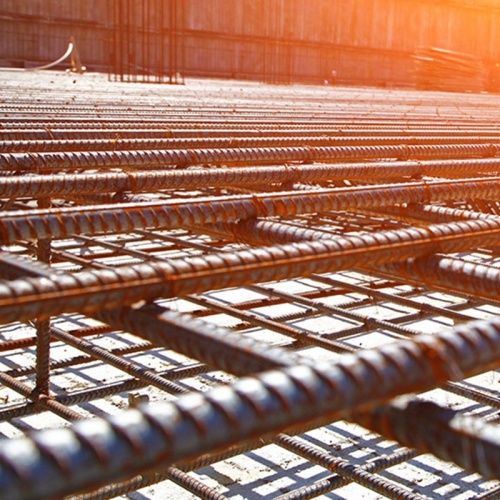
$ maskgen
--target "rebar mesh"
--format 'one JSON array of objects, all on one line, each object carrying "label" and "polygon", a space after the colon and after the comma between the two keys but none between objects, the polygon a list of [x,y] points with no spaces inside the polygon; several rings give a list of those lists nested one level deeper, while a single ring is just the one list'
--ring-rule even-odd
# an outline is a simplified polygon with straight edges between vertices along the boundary
[{"label": "rebar mesh", "polygon": [[498,97],[324,87],[271,87],[247,83],[193,81],[182,87],[123,86],[93,74],[77,77],[54,73],[4,72],[0,137],[0,322],[0,497],[5,498],[193,498],[496,498],[500,476],[499,384],[500,332],[499,214]]}]

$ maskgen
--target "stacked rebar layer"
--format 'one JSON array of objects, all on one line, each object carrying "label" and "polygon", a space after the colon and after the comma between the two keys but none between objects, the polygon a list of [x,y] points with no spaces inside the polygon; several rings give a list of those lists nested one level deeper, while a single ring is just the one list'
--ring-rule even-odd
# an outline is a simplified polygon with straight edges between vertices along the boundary
[{"label": "stacked rebar layer", "polygon": [[109,83],[99,75],[3,73],[2,80],[0,163],[0,434],[0,498],[113,498],[140,490],[141,498],[497,498],[500,493],[499,368],[500,354],[500,205],[498,97],[482,95],[445,96],[431,93],[303,87],[269,87],[252,84],[196,81],[174,88]]},{"label": "stacked rebar layer", "polygon": [[420,47],[416,52],[414,56],[415,68],[415,82],[418,88],[424,90],[436,90],[462,92],[480,92],[485,90],[487,81],[487,77],[486,70],[482,62],[472,55],[431,47]]}]

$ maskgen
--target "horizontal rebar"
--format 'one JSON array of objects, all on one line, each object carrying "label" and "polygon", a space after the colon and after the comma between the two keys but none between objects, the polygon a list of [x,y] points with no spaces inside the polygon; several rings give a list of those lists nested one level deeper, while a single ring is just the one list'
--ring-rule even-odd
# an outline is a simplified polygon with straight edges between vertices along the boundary
[{"label": "horizontal rebar", "polygon": [[117,481],[161,462],[165,465],[252,437],[279,431],[288,426],[327,414],[337,414],[382,401],[400,394],[425,390],[451,379],[466,377],[496,366],[500,360],[500,321],[493,320],[456,328],[449,332],[390,344],[342,357],[336,364],[317,363],[313,366],[298,365],[241,379],[230,386],[218,388],[203,394],[190,394],[173,403],[151,404],[110,417],[83,422],[70,428],[44,431],[25,438],[6,440],[0,450],[0,490],[5,497],[12,499],[68,494],[90,486]]},{"label": "horizontal rebar", "polygon": [[[380,270],[389,274],[397,276],[407,281],[418,285],[425,284],[435,288],[451,291],[459,291],[493,301],[500,301],[500,270],[487,266],[454,258],[449,258],[441,256],[430,256],[432,257],[416,258],[411,257],[403,263],[394,262],[381,266]],[[253,244],[287,243],[293,241],[310,241],[320,239],[335,239],[332,235],[320,230],[297,228],[279,223],[251,221],[236,224],[216,225],[211,227],[211,231],[224,236],[229,234],[238,241],[242,241]],[[478,214],[475,220],[487,220],[498,223],[500,219],[496,217],[485,215],[480,218]],[[364,264],[357,264],[361,268],[370,270],[372,266]],[[478,243],[482,246],[489,244],[486,239]],[[428,230],[435,227],[439,234],[438,226],[429,226]],[[358,238],[363,239],[366,235],[359,235]]]},{"label": "horizontal rebar", "polygon": [[84,419],[83,415],[71,409],[50,397],[46,394],[37,390],[4,373],[0,372],[0,382],[4,385],[33,401],[38,410],[48,410],[61,417],[68,420],[75,420]]},{"label": "horizontal rebar", "polygon": [[[235,251],[196,257],[187,257],[181,261],[152,262],[111,269],[84,271],[70,275],[54,273],[50,278],[30,278],[0,282],[0,322],[44,318],[66,312],[90,312],[127,305],[162,297],[179,297],[211,290],[333,271],[359,266],[361,258],[364,266],[374,266],[442,252],[455,252],[497,243],[500,236],[500,222],[495,219],[465,221],[431,226],[425,228],[410,228],[364,235],[339,237],[317,241]],[[268,226],[272,223],[262,222],[263,234],[268,234]],[[278,223],[277,230],[285,234]],[[286,238],[293,239],[293,231]]]},{"label": "horizontal rebar", "polygon": [[369,412],[351,415],[354,420],[362,425],[402,444],[426,453],[437,451],[437,455],[444,460],[452,460],[466,470],[474,470],[480,473],[484,478],[495,479],[500,479],[500,434],[496,425],[488,424],[479,418],[464,415],[454,410],[441,407],[435,403],[428,401],[410,400],[404,399],[393,402],[389,405],[380,406]]},{"label": "horizontal rebar", "polygon": [[397,275],[409,283],[415,283],[450,292],[459,291],[498,303],[500,302],[500,269],[474,262],[467,261],[460,259],[437,255],[423,259],[411,258],[402,263],[382,265],[381,270],[392,275]]},{"label": "horizontal rebar", "polygon": [[29,197],[36,196],[41,192],[49,197],[103,193],[144,192],[166,189],[237,186],[261,184],[328,181],[348,179],[384,179],[408,177],[417,178],[424,176],[447,177],[461,177],[481,173],[500,172],[500,158],[427,161],[394,161],[363,163],[340,163],[330,164],[244,167],[173,170],[154,170],[146,172],[103,172],[88,174],[64,174],[0,177],[0,197]]},{"label": "horizontal rebar", "polygon": [[472,129],[478,136],[486,138],[491,142],[496,142],[500,137],[500,131],[487,127],[454,127],[450,126],[442,127],[413,127],[403,130],[398,126],[376,127],[337,125],[329,126],[325,124],[314,128],[297,127],[286,129],[279,127],[271,128],[255,123],[252,128],[244,127],[225,127],[215,128],[209,124],[206,126],[174,128],[176,127],[160,128],[137,127],[117,129],[111,123],[106,129],[100,128],[57,128],[52,126],[46,129],[26,127],[17,129],[11,126],[2,128],[2,136],[5,141],[73,141],[77,140],[112,141],[131,139],[195,138],[200,137],[209,138],[238,137],[280,137],[299,136],[304,138],[317,137],[377,137],[382,138],[386,136],[409,138],[430,136],[435,137],[463,137],[465,143]]},{"label": "horizontal rebar", "polygon": [[[495,96],[331,87],[271,86],[193,81],[165,92],[161,88],[104,84],[92,73],[59,88],[63,75],[37,73],[36,83],[28,89],[14,70],[3,81],[0,158],[0,320],[2,433],[10,435],[34,427],[49,427],[57,417],[80,421],[67,427],[0,442],[0,497],[111,498],[163,481],[174,481],[187,491],[204,498],[260,494],[292,500],[315,498],[352,482],[388,498],[414,498],[452,493],[493,498],[499,494],[491,480],[499,476],[498,408],[500,404],[493,371],[500,366],[500,276],[497,265],[500,248],[500,127]],[[39,328],[46,354],[32,348],[36,337],[28,335],[50,315],[52,328]],[[36,391],[36,365],[53,393]],[[139,493],[163,496],[170,483]],[[108,416],[81,422],[80,411]],[[470,483],[454,464],[480,476]],[[241,481],[240,464],[248,465],[251,481]],[[339,491],[339,495],[364,496],[359,488]],[[421,400],[428,398],[444,401],[453,411]],[[35,261],[51,250],[52,266]],[[148,398],[175,402],[139,405]],[[418,454],[430,452],[434,456],[411,462]],[[52,207],[43,208],[41,196],[51,199]],[[416,449],[402,449],[388,438]],[[490,320],[470,324],[473,316]],[[377,474],[395,464],[403,467]]]},{"label": "horizontal rebar", "polygon": [[10,171],[30,173],[38,173],[42,171],[60,171],[64,169],[99,169],[112,167],[157,168],[188,166],[218,163],[243,164],[252,164],[264,162],[277,163],[296,161],[308,163],[316,161],[395,158],[402,159],[492,157],[496,155],[498,146],[494,144],[453,144],[451,145],[424,145],[366,146],[325,146],[321,147],[309,146],[253,148],[189,149],[166,150],[102,151],[34,153],[0,153],[0,171]]},{"label": "horizontal rebar", "polygon": [[138,205],[133,203],[108,205],[92,207],[5,212],[0,220],[0,244],[8,244],[23,240],[30,241],[47,238],[66,238],[81,234],[94,235],[115,232],[128,232],[138,229],[152,228],[163,229],[194,225],[276,216],[335,211],[398,205],[402,203],[428,203],[465,197],[496,200],[500,194],[500,178],[472,179],[457,181],[420,182],[404,184],[350,188],[326,189],[305,193],[301,191],[218,197],[192,201],[164,201]]},{"label": "horizontal rebar", "polygon": [[[431,135],[416,137],[406,136],[342,136],[336,135],[324,136],[279,136],[251,137],[226,135],[225,137],[187,138],[126,138],[75,140],[37,140],[3,141],[0,145],[0,153],[35,152],[100,151],[135,150],[155,150],[197,148],[257,148],[261,147],[320,146],[414,145],[475,144],[492,144],[492,138],[480,135],[465,135],[459,136]],[[493,138],[493,142],[497,142],[498,138]]]},{"label": "horizontal rebar", "polygon": [[[134,333],[150,341],[154,344],[168,347],[195,359],[201,360],[212,367],[238,374],[244,374],[255,373],[271,367],[277,367],[286,366],[293,358],[292,354],[287,354],[285,358],[282,349],[262,345],[251,339],[218,327],[209,323],[156,306],[147,306],[140,309],[123,308],[116,311],[104,311],[93,313],[96,318],[115,327]],[[296,358],[296,362],[300,363],[300,358]]]},{"label": "horizontal rebar", "polygon": [[[145,307],[140,310],[122,309],[119,314],[113,313],[102,314],[98,316],[117,328],[122,328],[152,340],[156,343],[164,346],[175,347],[176,351],[195,357],[203,359],[216,368],[222,368],[231,372],[245,374],[257,369],[263,369],[274,366],[286,366],[290,364],[296,364],[296,360],[288,355],[284,357],[280,350],[266,348],[262,351],[258,344],[221,330],[217,327],[208,325],[197,320],[185,319],[179,314],[165,311],[160,308]],[[68,335],[53,327],[52,332],[60,339],[93,354],[102,359],[107,360],[130,373],[123,360],[111,361],[112,355],[96,347],[88,347],[88,343],[74,340]],[[359,477],[355,475],[358,480],[380,492],[380,488],[387,492],[393,490],[395,486],[383,485],[380,481],[372,483],[372,479],[363,475]],[[136,374],[142,378],[148,374],[139,368]],[[256,368],[252,365],[259,357],[262,358],[260,366]],[[158,386],[156,374],[152,384]],[[350,466],[348,477],[355,471]],[[167,384],[170,390],[170,383],[159,384],[160,388]],[[237,355],[235,349],[241,349]],[[402,494],[396,488],[399,497]],[[282,362],[277,361],[283,358]]]}]

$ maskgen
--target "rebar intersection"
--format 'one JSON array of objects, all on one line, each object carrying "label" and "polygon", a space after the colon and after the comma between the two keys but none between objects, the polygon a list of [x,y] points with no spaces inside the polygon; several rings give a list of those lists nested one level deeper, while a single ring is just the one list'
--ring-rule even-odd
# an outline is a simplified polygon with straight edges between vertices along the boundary
[{"label": "rebar intersection", "polygon": [[[159,91],[145,94],[142,86],[131,86],[135,118],[118,122],[112,116],[126,101],[112,85],[66,108],[25,107],[24,97],[7,85],[2,134],[18,152],[0,152],[0,256],[1,386],[8,394],[1,415],[0,431],[7,437],[0,452],[0,490],[5,498],[43,498],[80,494],[85,498],[111,498],[167,479],[203,498],[229,497],[246,489],[207,485],[198,471],[210,464],[227,472],[227,460],[248,460],[244,453],[268,444],[288,450],[296,463],[321,465],[324,476],[279,494],[284,498],[313,498],[352,482],[391,498],[424,498],[438,494],[398,472],[432,454],[480,475],[467,492],[478,496],[496,487],[500,478],[497,383],[500,354],[498,244],[500,233],[495,96],[465,96],[457,109],[450,96],[429,93],[420,106],[412,106],[412,93],[335,89],[250,87],[244,98],[234,91],[231,113],[213,84],[196,82],[195,89],[173,88],[167,113],[161,114],[164,98]],[[401,445],[391,444],[391,453],[376,445],[376,460],[361,461],[328,448],[316,434],[335,439],[352,432],[352,420]],[[102,130],[115,128],[119,122],[132,141],[147,141],[152,128],[169,137],[191,137],[189,147],[180,150],[181,141],[145,142],[148,149],[131,151],[102,141]],[[55,415],[78,423],[68,428],[18,438],[32,414]],[[81,123],[86,129],[66,148],[59,135],[78,127],[74,113],[85,108],[90,98],[101,114]],[[420,415],[447,432],[428,434],[407,426]],[[322,102],[310,123],[304,119],[305,108]],[[404,403],[391,398],[431,390]],[[49,138],[33,138],[36,128],[50,131]],[[438,394],[457,398],[449,409]],[[362,436],[355,436],[358,447],[370,450]],[[193,109],[193,94],[202,102]],[[56,91],[46,99],[61,100]],[[355,105],[361,95],[365,109]],[[274,105],[278,96],[287,106]]]}]

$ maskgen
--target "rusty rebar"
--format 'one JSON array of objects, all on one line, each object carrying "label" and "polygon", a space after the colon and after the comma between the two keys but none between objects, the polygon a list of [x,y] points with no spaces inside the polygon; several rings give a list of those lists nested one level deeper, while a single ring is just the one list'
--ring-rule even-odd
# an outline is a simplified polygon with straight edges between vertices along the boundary
[{"label": "rusty rebar", "polygon": [[325,122],[319,127],[293,127],[288,129],[276,126],[262,126],[262,122],[252,124],[252,128],[248,126],[236,126],[215,128],[215,122],[206,124],[196,124],[194,128],[185,124],[179,127],[167,127],[149,128],[147,123],[142,129],[138,126],[118,129],[109,124],[107,128],[74,128],[69,127],[57,128],[53,126],[46,128],[40,128],[38,123],[33,127],[15,128],[11,126],[3,128],[2,135],[5,141],[19,142],[24,141],[106,141],[115,141],[133,139],[153,139],[157,140],[167,138],[195,138],[200,136],[205,138],[276,137],[299,136],[303,138],[320,137],[373,137],[382,138],[388,136],[408,139],[424,137],[437,137],[464,138],[463,142],[467,142],[471,132],[492,142],[496,142],[500,137],[500,132],[484,126],[470,127],[465,128],[448,126],[442,127],[413,127],[403,130],[397,126],[376,127],[358,126],[350,124],[339,125],[329,125]]},{"label": "rusty rebar", "polygon": [[279,431],[285,427],[323,415],[355,410],[361,405],[373,404],[402,393],[422,391],[452,379],[466,377],[497,365],[500,360],[500,321],[494,320],[456,328],[450,332],[394,343],[343,357],[335,364],[318,363],[314,366],[300,365],[241,379],[231,386],[223,387],[201,394],[184,395],[177,402],[142,406],[105,419],[96,419],[76,424],[72,428],[43,431],[30,437],[7,440],[0,449],[0,487],[3,495],[12,499],[67,494],[89,486],[117,481],[161,462],[167,464],[251,437]]},{"label": "rusty rebar", "polygon": [[[120,321],[117,326],[139,334],[147,337],[163,345],[171,347],[173,339],[177,351],[193,356],[202,357],[215,348],[215,352],[220,352],[219,356],[208,359],[209,363],[216,367],[223,367],[233,372],[247,373],[253,369],[248,363],[259,357],[263,357],[260,369],[274,366],[280,358],[278,350],[269,350],[261,351],[255,343],[250,343],[231,334],[225,333],[216,328],[190,319],[181,321],[180,315],[147,308],[141,311],[147,315],[140,319],[141,310],[122,310],[119,316],[111,314],[104,315],[104,319],[116,324],[119,317]],[[113,362],[110,353],[101,354],[103,350],[95,347],[89,348],[80,341],[77,342],[53,327],[54,334],[59,338],[79,348],[96,355],[102,359]],[[355,477],[363,484],[368,484],[377,491],[383,491],[387,493],[394,490],[394,486],[384,485],[379,481],[372,482],[372,478],[363,475]],[[285,366],[296,361],[288,356],[276,366]],[[241,346],[241,360],[232,351],[235,346]],[[227,343],[225,349],[221,349],[216,339],[220,339]],[[172,334],[172,330],[177,330],[181,336],[176,341]],[[222,355],[226,349],[229,353],[227,366]],[[125,365],[125,361],[117,360],[117,366],[123,369]],[[138,375],[143,379],[143,370],[139,369]],[[347,477],[355,471],[349,466],[349,473]],[[183,345],[192,345],[187,350]],[[152,384],[157,386],[156,377]],[[164,334],[170,330],[168,337]],[[206,343],[203,338],[211,340]],[[124,320],[126,314],[129,320]],[[202,343],[198,346],[200,337]],[[130,370],[125,367],[126,372]],[[341,475],[345,475],[342,470]]]},{"label": "rusty rebar", "polygon": [[225,148],[217,149],[108,151],[33,153],[0,153],[0,171],[12,171],[30,173],[53,171],[117,167],[154,168],[172,166],[176,167],[214,163],[253,164],[264,162],[279,163],[293,161],[307,162],[321,161],[389,158],[402,159],[494,157],[497,151],[497,146],[493,144],[454,144],[452,145],[424,145],[366,146],[327,146],[321,147],[309,146],[254,148],[241,148],[235,149]]},{"label": "rusty rebar", "polygon": [[[151,384],[164,390],[228,382],[211,370],[220,369],[239,376],[254,375],[203,395],[181,396],[177,403],[141,407],[104,419],[0,444],[0,497],[16,494],[59,496],[108,485],[93,497],[120,495],[171,475],[186,488],[212,499],[220,495],[182,473],[272,441],[309,461],[339,472],[283,496],[302,500],[320,495],[353,480],[383,495],[402,498],[417,495],[376,470],[416,457],[417,451],[402,450],[357,466],[354,456],[343,462],[327,444],[316,450],[310,442],[277,433],[305,432],[357,413],[367,426],[378,427],[384,438],[395,438],[489,477],[498,467],[498,439],[487,442],[482,430],[497,423],[498,393],[466,382],[449,382],[499,366],[498,320],[456,327],[447,335],[419,338],[415,329],[469,321],[472,315],[493,315],[499,289],[496,262],[500,233],[499,130],[494,103],[486,96],[469,97],[457,103],[456,97],[384,94],[386,101],[374,102],[372,91],[307,90],[307,104],[301,101],[302,90],[247,92],[233,103],[198,91],[183,98],[150,92],[134,101],[120,93],[78,96],[69,102],[70,90],[50,92],[52,102],[41,102],[8,83],[2,109],[3,166],[0,170],[0,277],[0,322],[43,320],[50,315],[89,326],[98,318],[115,327],[103,342],[127,342],[128,348],[101,349],[99,339],[78,341],[79,333],[51,329],[65,343],[141,377],[141,381],[124,374],[117,380],[47,396],[32,391],[35,366],[15,367],[9,351],[33,344],[15,333],[16,323],[5,328],[5,384],[31,401],[18,401],[0,410],[0,421],[49,410],[66,419],[79,418],[72,406]],[[446,409],[432,407],[429,429],[442,424],[445,435],[410,429],[422,404],[417,399],[400,409],[392,404],[392,396],[429,388],[447,390],[465,397],[464,412],[474,400],[484,406],[464,434],[462,415],[454,411],[451,426]],[[161,363],[172,351],[182,359],[179,369],[155,372],[135,363],[127,354],[142,346]],[[395,337],[390,332],[413,336],[410,341],[341,357],[325,351],[355,350],[357,332],[367,344]],[[268,342],[294,349],[304,349],[303,332],[330,362],[317,366],[316,349],[298,356],[248,339],[279,331]],[[58,345],[52,370],[91,360],[87,354],[63,359],[65,347]],[[37,244],[53,239],[53,269],[36,261]],[[57,197],[52,208],[33,210],[40,195]],[[235,325],[232,331],[207,324],[221,319]],[[162,383],[161,376],[170,382],[200,374],[207,374],[179,384]],[[39,373],[49,370],[40,350]],[[155,344],[131,341],[129,335],[153,340]],[[169,313],[169,308],[190,309],[193,313]],[[461,261],[450,253],[468,252]],[[185,367],[184,355],[195,360]],[[483,453],[484,461],[469,459]]]},{"label": "rusty rebar", "polygon": [[[381,492],[387,496],[396,498],[397,497],[414,498],[408,493],[403,492],[394,485],[388,484],[381,479],[377,479],[372,477],[361,470],[349,465],[345,462],[334,459],[326,462],[335,464],[335,470],[340,473],[342,477],[352,478],[376,491]],[[138,323],[139,327],[132,326],[129,320],[126,326],[129,331],[138,331],[147,332],[149,337],[152,330],[154,331],[150,313],[148,321],[144,324],[145,318]],[[102,350],[98,348],[94,348],[88,349],[86,344],[82,346],[80,341],[76,344],[74,340],[69,339],[69,343],[94,354],[97,352],[98,357],[103,357],[100,354]],[[266,356],[271,355],[265,361],[263,366],[272,366],[276,361],[276,352],[270,352],[266,349]],[[241,370],[241,362],[231,354],[229,357],[229,366],[232,372],[236,366]],[[245,355],[252,353],[251,359],[256,353],[255,346],[251,348],[246,340],[242,345]],[[214,339],[214,332],[216,337],[221,337],[216,327],[208,327],[211,332],[202,333]],[[180,331],[186,336],[192,336],[195,331],[193,328],[194,324],[191,319],[188,330]],[[120,491],[124,488],[132,487],[136,485],[136,481],[132,481],[117,489],[112,487],[108,488],[111,491]],[[62,340],[68,342],[69,335],[65,335],[61,337],[62,333],[57,329],[53,328],[53,333]],[[242,344],[240,340],[230,335],[233,339],[228,338],[232,345]],[[176,314],[172,319],[175,323],[169,320],[170,325],[179,323],[179,317]],[[164,314],[162,319],[157,312],[153,317],[160,319],[164,322],[169,317]],[[139,312],[129,310],[129,317],[133,319]],[[196,348],[196,351],[205,353],[207,349],[202,346]],[[106,353],[102,359],[110,361],[110,353]],[[221,366],[221,355],[216,360],[216,366]],[[124,362],[119,359],[117,367],[123,368]],[[292,358],[284,360],[283,365],[285,365],[292,361]],[[182,352],[187,352],[178,345],[176,350]],[[165,332],[166,328],[160,326],[160,332]],[[244,369],[248,369],[247,363],[244,361]],[[163,334],[161,340],[162,343],[166,340]],[[197,339],[193,339],[195,344],[198,344]],[[200,323],[206,330],[207,326]],[[188,354],[195,352],[191,349]],[[121,316],[126,312],[123,310]],[[166,345],[171,345],[170,342]],[[173,329],[171,327],[166,329]]]},{"label": "rusty rebar", "polygon": [[[73,392],[67,395],[63,394],[53,396],[50,400],[60,405],[56,409],[60,408],[62,413],[63,418],[69,418],[63,408],[96,400],[121,393],[125,393],[146,387],[147,383],[135,378],[128,378],[116,383],[104,384],[98,387],[91,388]],[[209,370],[206,365],[196,364],[186,367],[184,367],[158,372],[157,375],[171,381],[178,380],[183,377],[191,377],[205,373]],[[7,421],[17,418],[41,412],[41,406],[36,403],[28,403],[13,406],[0,412],[0,421]],[[15,377],[11,376],[8,380],[13,381]],[[48,409],[53,410],[49,405]],[[69,413],[73,410],[68,409]]]},{"label": "rusty rebar", "polygon": [[95,235],[113,232],[129,232],[135,229],[153,228],[162,229],[265,217],[345,210],[397,205],[403,203],[428,203],[466,197],[496,200],[500,194],[500,180],[496,178],[482,179],[469,179],[458,181],[421,182],[386,186],[332,189],[324,189],[312,192],[299,191],[282,193],[217,197],[186,202],[164,201],[139,205],[132,203],[80,208],[69,208],[49,211],[35,210],[24,212],[4,212],[0,224],[0,244],[8,244],[23,240],[31,241],[51,237],[55,239],[71,237],[81,234]]},{"label": "rusty rebar", "polygon": [[187,391],[178,385],[166,379],[152,370],[138,364],[129,362],[121,356],[118,356],[105,349],[99,347],[84,339],[79,339],[64,331],[59,328],[51,327],[50,332],[54,337],[68,345],[70,345],[89,355],[121,370],[128,374],[133,376],[148,384],[174,394],[182,394]]},{"label": "rusty rebar", "polygon": [[482,419],[464,415],[457,411],[442,407],[430,401],[402,399],[361,414],[355,414],[351,417],[360,424],[404,445],[418,450],[423,453],[431,453],[436,450],[439,457],[445,460],[451,460],[466,470],[478,471],[485,478],[496,479],[500,478],[500,436],[497,425],[485,423]]},{"label": "rusty rebar", "polygon": [[219,169],[154,170],[146,172],[106,172],[83,174],[61,174],[0,177],[0,197],[33,197],[42,192],[51,197],[103,193],[144,192],[166,189],[216,187],[299,182],[303,183],[347,179],[362,179],[419,178],[423,176],[432,176],[461,177],[476,174],[498,172],[500,168],[500,159],[492,158],[479,159],[426,161],[381,161],[369,163],[344,163],[305,165],[238,167]]},{"label": "rusty rebar", "polygon": [[319,463],[342,478],[351,480],[382,495],[386,498],[406,500],[422,500],[427,497],[416,494],[389,481],[385,478],[375,475],[364,467],[354,465],[343,459],[337,457],[333,454],[323,452],[313,447],[302,442],[297,438],[281,434],[275,440],[280,446],[301,456],[314,463]]},{"label": "rusty rebar", "polygon": [[165,470],[159,470],[134,477],[122,483],[107,485],[93,492],[80,495],[74,500],[106,500],[115,498],[138,490],[165,480],[171,480],[186,490],[191,492],[198,498],[209,500],[226,500],[227,497],[215,489],[208,486],[198,479],[182,471],[175,467],[169,467]]},{"label": "rusty rebar", "polygon": [[40,391],[35,390],[26,384],[4,373],[0,372],[0,382],[4,385],[8,387],[34,402],[37,411],[48,410],[61,417],[68,420],[79,420],[84,418],[83,415],[71,409],[50,397],[46,394]]},{"label": "rusty rebar", "polygon": [[[496,268],[445,256],[432,256],[428,257],[416,258],[411,257],[403,263],[395,262],[389,263],[379,268],[380,271],[403,278],[405,281],[414,283],[418,285],[425,284],[435,288],[451,291],[460,291],[482,298],[496,301],[500,301],[500,271]],[[213,226],[208,230],[223,236],[229,235],[237,240],[253,244],[264,244],[297,242],[321,239],[334,239],[332,235],[320,230],[298,228],[279,223],[260,221],[248,221],[236,224],[221,224]],[[463,220],[479,220],[500,221],[497,217],[477,214],[473,219],[473,212],[467,212]],[[361,262],[355,265],[369,270],[373,267]],[[482,246],[488,246],[488,241],[478,242]],[[434,227],[439,234],[438,226],[429,226],[427,230]],[[363,240],[364,234],[357,237]],[[445,213],[455,213],[453,210]]]},{"label": "rusty rebar", "polygon": [[300,358],[295,359],[292,354],[286,354],[280,349],[261,344],[253,340],[210,324],[173,311],[166,310],[159,306],[152,305],[137,309],[125,308],[115,311],[102,311],[94,313],[96,318],[113,326],[133,333],[149,340],[154,344],[171,348],[188,356],[202,361],[212,367],[238,374],[257,373],[271,367],[279,367],[286,366],[292,358],[298,363]]},{"label": "rusty rebar", "polygon": [[410,258],[403,263],[383,265],[380,270],[400,277],[410,283],[424,284],[433,288],[448,291],[458,291],[495,302],[500,302],[500,269],[493,267],[460,259],[438,255],[421,259]]},{"label": "rusty rebar", "polygon": [[29,152],[33,153],[44,152],[101,151],[136,150],[196,149],[233,148],[286,147],[293,146],[341,146],[426,145],[463,144],[492,144],[492,138],[484,135],[476,135],[448,136],[444,135],[410,136],[367,136],[311,135],[248,137],[242,135],[234,136],[228,134],[223,137],[162,138],[115,138],[111,139],[37,140],[3,141],[0,145],[0,153],[8,153]]},{"label": "rusty rebar", "polygon": [[[286,493],[277,497],[276,500],[307,500],[312,499],[330,492],[347,484],[348,480],[341,476],[334,474],[326,478],[319,480],[311,484],[299,488],[289,493]],[[361,468],[370,473],[376,473],[405,461],[413,458],[419,454],[414,451],[406,449],[401,449],[389,455],[379,457],[362,465]]]},{"label": "rusty rebar", "polygon": [[[36,384],[35,391],[45,395],[49,395],[50,389],[50,317],[42,320],[36,320],[37,351],[36,362]],[[37,259],[49,267],[52,259],[51,249],[51,238],[37,240]],[[38,199],[38,207],[42,209],[46,209],[51,207],[51,199],[43,197]]]},{"label": "rusty rebar", "polygon": [[[426,228],[412,228],[355,236],[347,236],[308,242],[236,251],[232,253],[225,252],[199,257],[187,257],[181,261],[150,262],[113,269],[106,269],[69,274],[53,274],[49,280],[42,278],[29,278],[0,282],[0,322],[6,322],[46,317],[72,311],[91,312],[104,309],[110,309],[160,297],[177,297],[212,290],[255,283],[346,269],[358,266],[361,258],[364,266],[375,266],[441,252],[455,252],[497,243],[500,236],[500,221],[493,219],[475,220],[430,226]],[[269,234],[269,227],[276,227],[277,231],[290,240],[297,236],[294,227],[288,234],[279,223],[257,223],[254,228],[262,227],[264,236]]]},{"label": "rusty rebar", "polygon": [[381,213],[394,217],[403,222],[407,221],[413,223],[416,221],[425,221],[433,223],[441,223],[459,220],[482,219],[495,217],[494,214],[456,208],[434,205],[412,204],[405,207],[394,207],[381,209]]}]

